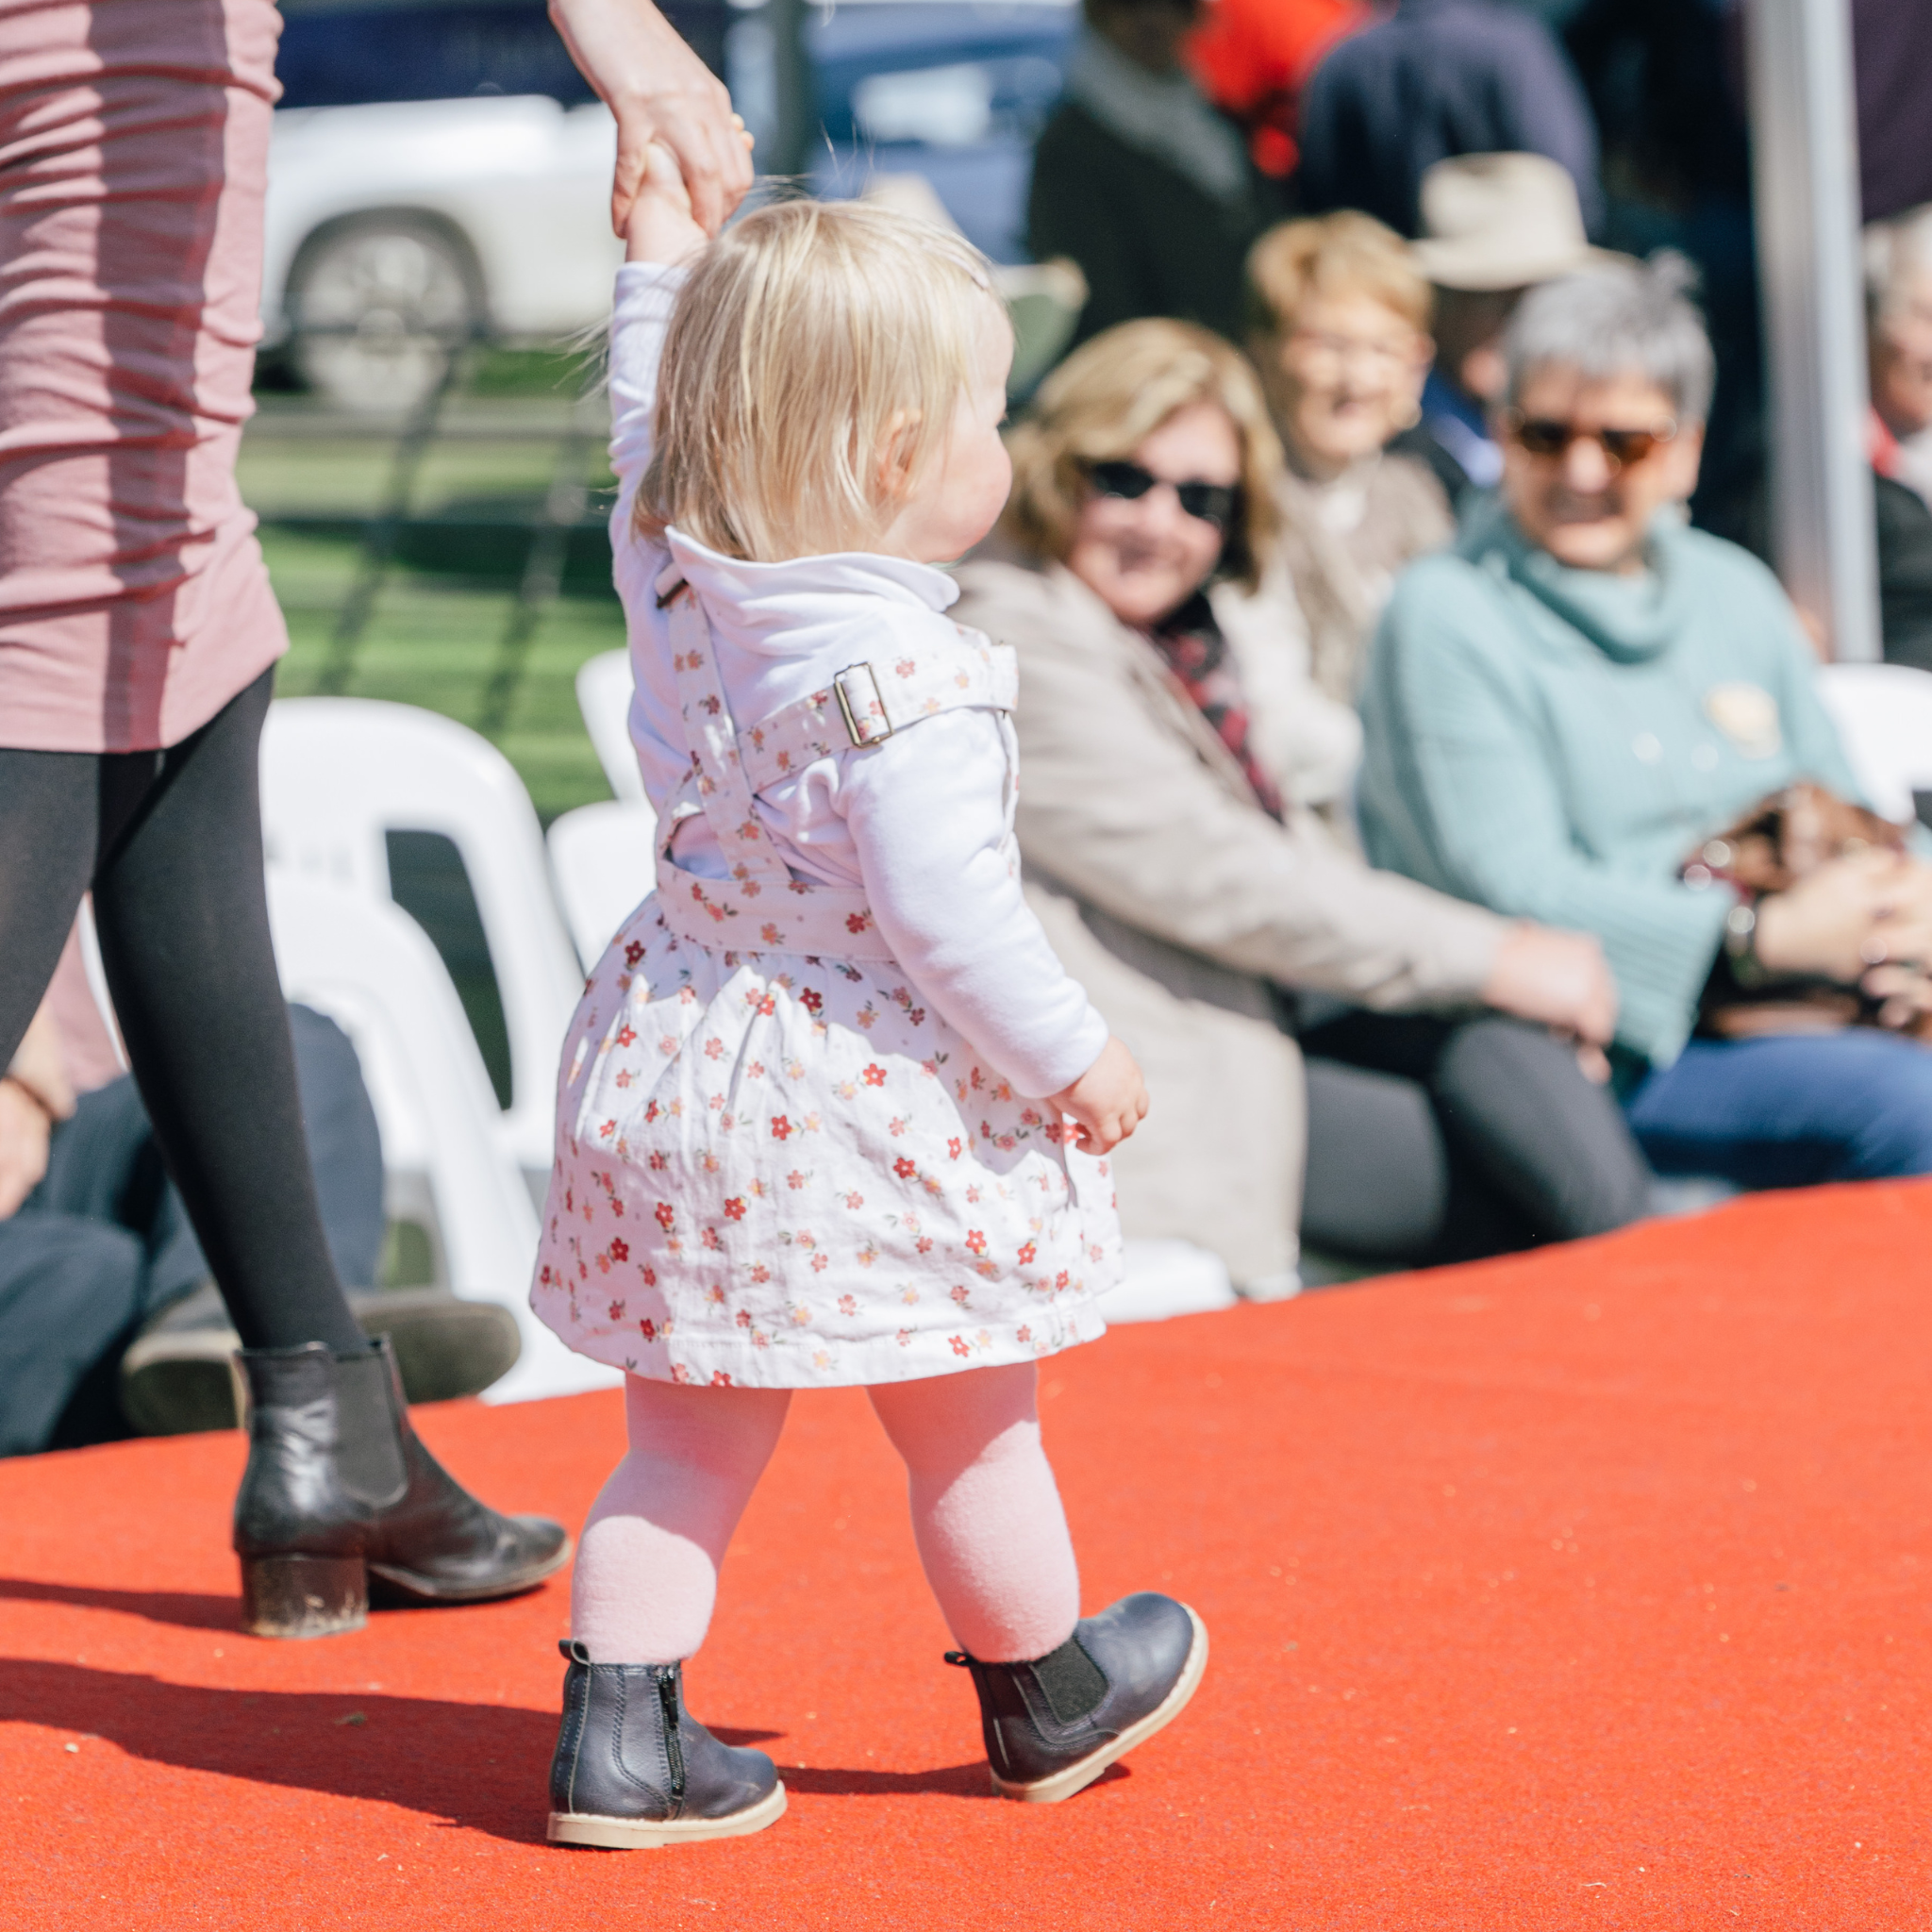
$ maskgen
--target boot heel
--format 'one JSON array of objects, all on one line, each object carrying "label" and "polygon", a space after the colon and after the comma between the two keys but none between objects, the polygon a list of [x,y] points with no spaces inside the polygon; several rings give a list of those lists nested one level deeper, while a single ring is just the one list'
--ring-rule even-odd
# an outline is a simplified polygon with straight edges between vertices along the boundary
[{"label": "boot heel", "polygon": [[242,1558],[244,1628],[256,1636],[279,1639],[308,1639],[352,1631],[366,1624],[368,1608],[367,1574],[363,1558],[287,1556]]}]

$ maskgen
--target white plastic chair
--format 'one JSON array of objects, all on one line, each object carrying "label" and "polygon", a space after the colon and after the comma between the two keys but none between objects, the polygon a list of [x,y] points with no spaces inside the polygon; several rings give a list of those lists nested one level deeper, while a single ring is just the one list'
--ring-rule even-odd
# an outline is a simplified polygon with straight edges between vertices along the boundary
[{"label": "white plastic chair", "polygon": [[533,1314],[527,1298],[540,1229],[523,1177],[494,1130],[497,1106],[454,986],[431,942],[409,916],[357,889],[327,885],[271,868],[268,877],[270,917],[285,995],[328,1014],[350,1036],[376,1114],[388,1176],[426,1181],[449,1285],[459,1296],[502,1304],[517,1320],[523,1349],[517,1364],[485,1394],[491,1402],[528,1399],[616,1385],[622,1374],[573,1352]]},{"label": "white plastic chair", "polygon": [[1098,1300],[1098,1311],[1110,1325],[1164,1320],[1183,1315],[1215,1311],[1235,1306],[1241,1299],[1232,1286],[1226,1266],[1217,1256],[1179,1240],[1144,1240],[1124,1242],[1124,1278]]},{"label": "white plastic chair", "polygon": [[646,795],[629,734],[628,714],[635,690],[627,652],[617,649],[588,659],[576,672],[575,690],[582,719],[614,795],[619,801],[646,804]]},{"label": "white plastic chair", "polygon": [[75,919],[84,971],[90,992],[117,1062],[123,1074],[130,1070],[128,1056],[108,986],[90,891],[83,895]]},{"label": "white plastic chair", "polygon": [[1880,663],[1847,663],[1824,666],[1820,673],[1820,693],[1838,728],[1846,755],[1876,810],[1898,823],[1915,820],[1914,791],[1932,791],[1932,673],[1907,666]]},{"label": "white plastic chair", "polygon": [[503,1143],[530,1175],[548,1174],[552,1158],[554,1092],[560,1046],[581,989],[581,975],[554,898],[540,824],[523,784],[508,761],[488,741],[454,721],[417,708],[360,699],[315,698],[275,703],[263,735],[261,767],[264,829],[269,865],[360,891],[380,902],[391,897],[385,833],[405,830],[439,833],[454,841],[470,878],[502,1002],[509,1045],[512,1102],[497,1116]]},{"label": "white plastic chair", "polygon": [[655,887],[655,815],[648,804],[608,800],[573,809],[553,822],[546,838],[556,891],[586,973],[590,972],[620,927]]}]

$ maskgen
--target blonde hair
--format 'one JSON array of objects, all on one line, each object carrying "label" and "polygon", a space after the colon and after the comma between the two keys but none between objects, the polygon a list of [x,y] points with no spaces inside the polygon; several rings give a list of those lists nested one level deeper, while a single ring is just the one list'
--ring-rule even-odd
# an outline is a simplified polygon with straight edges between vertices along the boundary
[{"label": "blonde hair", "polygon": [[701,253],[674,306],[660,367],[653,457],[638,491],[635,525],[654,539],[670,524],[716,551],[754,562],[864,545],[889,524],[899,498],[886,472],[915,479],[943,448],[960,393],[974,378],[990,313],[1004,318],[986,258],[958,233],[875,205],[795,199],[766,206],[737,222]]},{"label": "blonde hair", "polygon": [[1413,264],[1407,243],[1392,230],[1364,212],[1344,209],[1323,217],[1289,221],[1270,229],[1253,245],[1247,259],[1250,329],[1263,338],[1291,331],[1302,308],[1310,296],[1363,295],[1376,302],[1425,335],[1432,320],[1433,294],[1430,285]]},{"label": "blonde hair", "polygon": [[1151,319],[1124,324],[1092,338],[1043,382],[1028,416],[1008,436],[1015,478],[1003,523],[1011,540],[1031,554],[1062,561],[1070,551],[1079,511],[1091,493],[1088,471],[1092,463],[1130,458],[1143,441],[1181,408],[1203,402],[1218,405],[1232,419],[1241,447],[1241,499],[1227,534],[1221,573],[1254,590],[1271,552],[1278,525],[1276,491],[1284,459],[1255,372],[1239,351],[1204,328],[1176,321]]}]

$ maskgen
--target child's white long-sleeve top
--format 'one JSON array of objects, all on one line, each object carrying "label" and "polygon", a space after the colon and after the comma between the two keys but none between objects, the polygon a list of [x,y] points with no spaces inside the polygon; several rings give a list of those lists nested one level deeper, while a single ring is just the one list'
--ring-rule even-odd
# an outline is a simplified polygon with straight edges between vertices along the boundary
[{"label": "child's white long-sleeve top", "polygon": [[[880,932],[922,996],[1029,1096],[1059,1092],[1091,1067],[1107,1041],[1108,1026],[1054,954],[1003,853],[1008,760],[995,713],[963,708],[939,714],[874,746],[824,758],[756,797],[758,814],[797,877],[864,891]],[[666,614],[657,604],[657,579],[672,561],[700,597],[711,625],[715,658],[733,718],[752,722],[820,689],[854,661],[889,658],[927,641],[956,641],[958,630],[943,614],[958,591],[943,571],[908,560],[854,552],[762,564],[726,558],[672,529],[666,544],[648,541],[632,526],[634,494],[650,458],[658,361],[682,270],[629,263],[619,271],[610,342],[611,461],[620,487],[610,524],[617,586],[625,609],[635,689],[629,726],[648,797],[661,815],[690,767]],[[675,857],[688,872],[723,878],[729,869],[705,819],[690,818],[678,827]]]}]

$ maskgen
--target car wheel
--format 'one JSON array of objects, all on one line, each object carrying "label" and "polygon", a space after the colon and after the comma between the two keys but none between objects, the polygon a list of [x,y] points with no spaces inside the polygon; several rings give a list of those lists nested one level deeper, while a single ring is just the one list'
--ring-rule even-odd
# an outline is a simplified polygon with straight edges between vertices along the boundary
[{"label": "car wheel", "polygon": [[482,329],[483,310],[477,270],[460,236],[427,219],[383,215],[354,218],[324,228],[305,242],[289,278],[287,307],[293,331],[290,352],[297,375],[318,394],[340,408],[359,412],[407,411],[424,400],[441,379],[451,353]]}]

